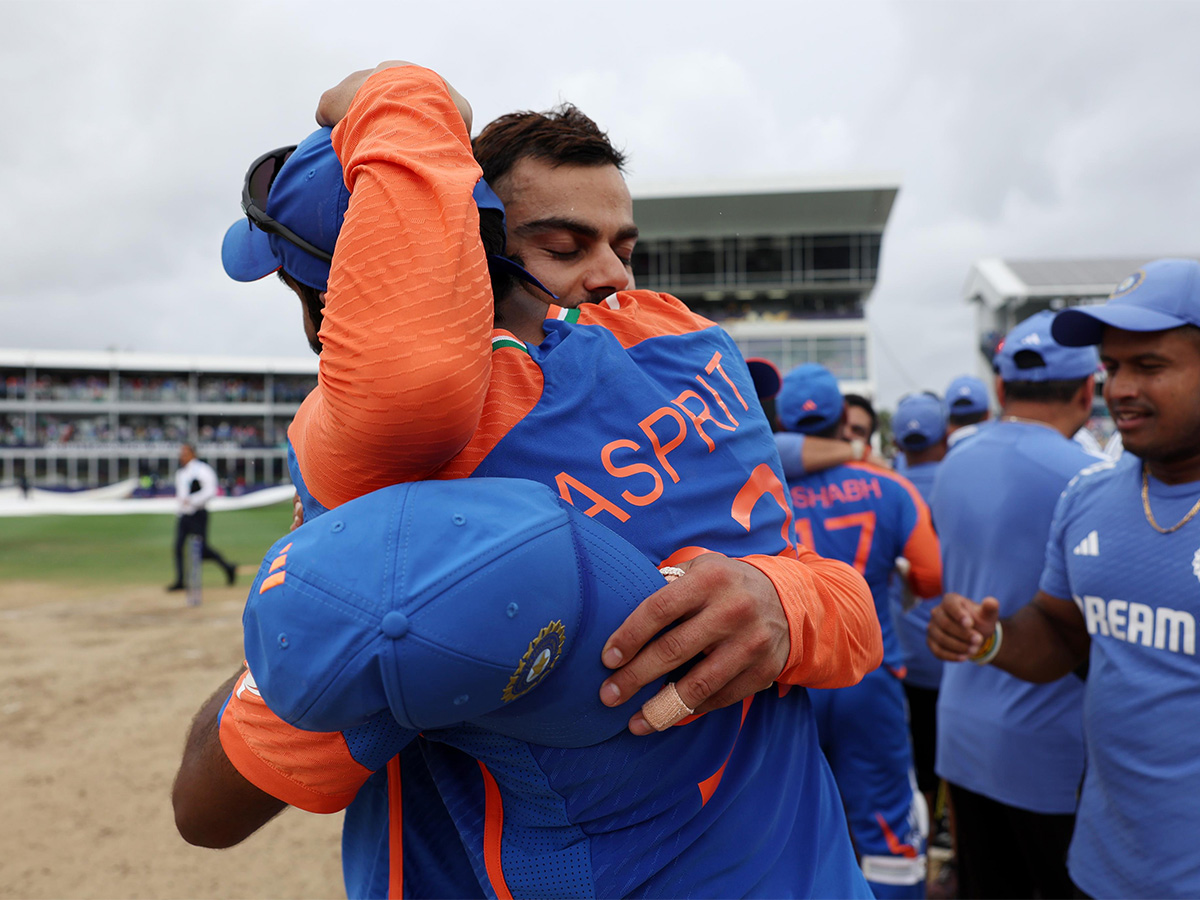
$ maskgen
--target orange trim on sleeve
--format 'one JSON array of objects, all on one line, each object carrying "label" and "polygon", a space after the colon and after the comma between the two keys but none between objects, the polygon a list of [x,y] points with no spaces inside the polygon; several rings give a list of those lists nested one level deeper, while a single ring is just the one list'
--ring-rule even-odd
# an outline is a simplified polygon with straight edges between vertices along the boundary
[{"label": "orange trim on sleeve", "polygon": [[396,755],[387,765],[389,808],[389,885],[388,894],[389,900],[403,900],[403,820],[402,789],[400,757]]},{"label": "orange trim on sleeve", "polygon": [[872,475],[885,477],[903,487],[908,493],[917,510],[917,521],[904,547],[903,554],[911,565],[907,580],[915,596],[927,599],[942,594],[942,565],[939,542],[928,505],[915,486],[909,480],[898,473],[880,469],[863,463],[849,463],[849,467],[869,471]]},{"label": "orange trim on sleeve", "polygon": [[709,778],[697,784],[701,795],[702,807],[707,803],[721,782],[724,772],[731,757],[741,730],[746,718],[753,699],[753,695],[743,699],[742,704],[743,708],[737,736],[729,753],[719,769]]},{"label": "orange trim on sleeve", "polygon": [[341,732],[320,733],[300,730],[281,720],[266,706],[247,671],[237,683],[219,722],[219,738],[226,755],[238,771],[255,786],[290,805],[316,813],[330,813],[342,810],[351,802],[371,772],[353,758]]},{"label": "orange trim on sleeve", "polygon": [[832,688],[853,685],[881,663],[883,652],[881,630],[870,592],[863,577],[846,563],[821,557],[806,546],[796,548],[798,559],[787,556],[748,556],[741,560],[758,568],[773,582],[788,621],[791,644],[787,663],[776,680],[783,683],[818,688]]},{"label": "orange trim on sleeve", "polygon": [[440,77],[424,68],[396,67],[372,75],[359,90],[345,119],[333,131],[333,143],[351,195],[330,276],[320,337],[322,344],[317,387],[303,402],[288,432],[308,488],[319,502],[330,508],[384,486],[428,477],[461,450],[476,432],[490,379],[493,308],[489,278],[472,190],[481,173],[471,154],[469,135]]},{"label": "orange trim on sleeve", "polygon": [[498,786],[494,778],[482,762],[478,762],[483,777],[485,793],[484,861],[489,880],[498,900],[513,900],[513,896],[507,885],[503,872],[502,861],[503,803]]}]

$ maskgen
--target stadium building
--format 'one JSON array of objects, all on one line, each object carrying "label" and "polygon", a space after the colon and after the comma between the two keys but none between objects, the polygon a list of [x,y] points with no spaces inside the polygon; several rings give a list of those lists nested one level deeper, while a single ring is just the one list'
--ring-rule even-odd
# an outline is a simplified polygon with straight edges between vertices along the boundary
[{"label": "stadium building", "polygon": [[287,484],[286,429],[304,397],[316,383],[317,358],[284,359],[184,356],[139,353],[0,350],[0,484],[26,483],[40,487],[87,488],[134,479],[167,485],[176,468],[180,442],[196,442],[200,457],[212,464],[225,487]]},{"label": "stadium building", "polygon": [[[783,182],[710,184],[698,189],[651,189],[639,191],[633,202],[641,236],[633,261],[638,286],[673,293],[702,315],[720,322],[733,336],[747,357],[769,358],[784,372],[801,362],[820,361],[838,376],[844,391],[874,396],[875,382],[865,310],[877,276],[883,232],[899,187],[894,178],[834,177]],[[287,484],[286,430],[301,401],[316,382],[317,358],[287,359],[185,356],[135,353],[0,350],[0,484],[72,489],[89,488],[135,479],[145,484],[168,486],[176,468],[179,443],[191,440],[227,488]]]},{"label": "stadium building", "polygon": [[632,261],[638,287],[673,293],[701,315],[717,321],[734,337],[745,356],[770,359],[783,373],[803,362],[821,362],[837,376],[844,391],[874,397],[875,379],[865,306],[876,281],[884,229],[899,188],[898,179],[874,176],[837,176],[764,182],[706,182],[701,186],[638,189],[634,197],[634,212],[641,236]]}]

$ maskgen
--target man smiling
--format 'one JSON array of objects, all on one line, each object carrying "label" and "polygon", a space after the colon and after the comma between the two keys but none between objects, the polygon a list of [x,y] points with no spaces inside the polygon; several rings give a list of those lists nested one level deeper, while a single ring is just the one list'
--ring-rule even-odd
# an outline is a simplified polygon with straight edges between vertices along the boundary
[{"label": "man smiling", "polygon": [[1085,893],[1098,897],[1192,897],[1200,895],[1200,860],[1193,850],[1200,823],[1194,799],[1200,792],[1200,750],[1193,725],[1200,716],[1200,670],[1195,653],[1196,619],[1200,614],[1200,350],[1200,262],[1168,258],[1150,263],[1124,281],[1104,306],[1075,308],[1059,313],[1053,324],[1053,338],[1065,345],[1099,344],[1107,378],[1103,392],[1128,452],[1118,461],[1101,463],[1082,471],[1062,496],[1055,513],[1039,593],[1013,617],[997,622],[998,602],[989,596],[981,604],[950,594],[933,615],[929,636],[931,649],[945,660],[978,659],[1029,681],[1052,681],[1088,661],[1083,710],[1087,765],[1068,862],[1071,878]]}]

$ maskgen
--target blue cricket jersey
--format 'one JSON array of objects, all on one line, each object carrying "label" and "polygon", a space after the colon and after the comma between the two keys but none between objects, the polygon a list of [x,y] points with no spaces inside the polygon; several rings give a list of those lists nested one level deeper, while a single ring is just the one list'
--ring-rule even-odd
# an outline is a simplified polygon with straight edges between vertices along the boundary
[{"label": "blue cricket jersey", "polygon": [[[1084,693],[1083,716],[1087,766],[1068,863],[1071,880],[1094,897],[1200,897],[1200,806],[1200,742],[1195,738],[1200,717],[1200,666],[1196,654],[1196,621],[1200,614],[1200,517],[1171,534],[1159,534],[1146,522],[1141,501],[1141,460],[1127,452],[1119,461],[1090,466],[1070,485],[1057,506],[1040,587],[1054,597],[1072,598],[1081,610],[1091,639],[1089,672]],[[1181,520],[1200,498],[1200,483],[1168,484],[1149,479],[1149,501],[1156,520],[1166,528]]]},{"label": "blue cricket jersey", "polygon": [[[978,601],[989,595],[998,598],[1001,617],[1009,617],[1034,598],[1045,559],[1046,540],[1057,499],[1072,477],[1095,460],[1078,445],[1045,425],[1000,421],[982,424],[974,436],[956,446],[944,459],[935,479],[931,509],[940,536],[944,563],[944,588]],[[1073,814],[1084,762],[1082,735],[1082,683],[1075,675],[1047,685],[1026,683],[994,667],[965,662],[945,665],[939,694],[936,772],[947,781],[1006,804],[1039,813]]]}]

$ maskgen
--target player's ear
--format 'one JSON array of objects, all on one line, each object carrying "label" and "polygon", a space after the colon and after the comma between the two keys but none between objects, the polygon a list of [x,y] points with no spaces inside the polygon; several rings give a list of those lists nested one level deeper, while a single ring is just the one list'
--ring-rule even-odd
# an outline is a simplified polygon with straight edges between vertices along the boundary
[{"label": "player's ear", "polygon": [[1084,384],[1080,387],[1076,401],[1081,409],[1091,410],[1095,393],[1095,374],[1088,376]]},{"label": "player's ear", "polygon": [[995,390],[998,404],[1003,410],[1006,400],[1006,396],[1004,388],[1004,382],[998,373],[995,377]]}]

